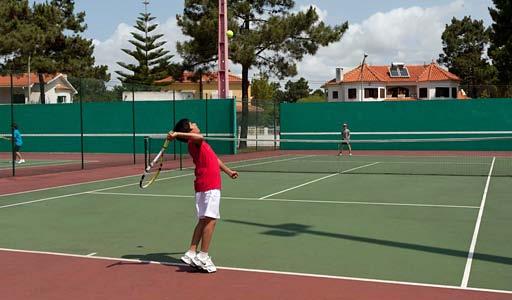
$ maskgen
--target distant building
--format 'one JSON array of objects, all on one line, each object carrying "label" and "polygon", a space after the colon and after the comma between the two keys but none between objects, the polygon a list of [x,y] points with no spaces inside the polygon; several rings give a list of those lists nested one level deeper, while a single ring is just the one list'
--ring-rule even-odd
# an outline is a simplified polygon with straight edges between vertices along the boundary
[{"label": "distant building", "polygon": [[[208,99],[218,99],[217,73],[211,72],[202,74],[201,80],[198,78],[194,79],[195,74],[191,72],[184,72],[183,76],[178,80],[170,77],[157,81],[156,83],[163,86],[163,88],[167,93],[171,93],[184,95],[181,99],[201,99],[199,98]],[[233,74],[229,74],[229,91],[228,98],[236,98],[237,112],[241,112],[242,108],[242,78]],[[249,103],[249,111],[256,111],[259,109]],[[248,98],[251,99],[251,87],[249,83],[248,92]],[[201,95],[201,81],[202,83],[202,98]],[[127,99],[131,99],[129,95]]]},{"label": "distant building", "polygon": [[328,102],[347,101],[368,101],[429,100],[467,98],[461,89],[459,91],[460,78],[456,75],[442,68],[434,62],[433,63],[421,65],[406,65],[403,63],[393,63],[388,66],[371,66],[367,64],[361,65],[356,68],[344,73],[342,68],[336,68],[336,78],[329,81],[322,86],[326,91]]},{"label": "distant building", "polygon": [[[195,99],[205,98],[210,99],[214,99],[218,98],[217,78],[218,74],[214,72],[204,73],[200,82],[199,78],[194,80],[195,73],[190,72],[184,72],[183,76],[178,80],[169,77],[158,81],[155,83],[166,86],[166,90],[180,92],[192,93]],[[231,98],[242,99],[242,78],[233,74],[229,74],[229,89],[230,89],[228,97]],[[202,98],[200,94],[200,83],[202,81],[202,94]],[[250,98],[250,85],[249,87],[249,100]]]},{"label": "distant building", "polygon": [[[72,103],[75,94],[77,94],[77,91],[67,79],[65,74],[58,73],[56,74],[44,74],[45,90],[45,104],[68,103]],[[13,102],[20,104],[33,104],[40,103],[40,93],[39,78],[38,74],[32,73],[31,74],[25,73],[26,74],[13,75]],[[0,103],[10,103],[11,101],[10,86],[11,88],[10,76],[0,76]]]}]

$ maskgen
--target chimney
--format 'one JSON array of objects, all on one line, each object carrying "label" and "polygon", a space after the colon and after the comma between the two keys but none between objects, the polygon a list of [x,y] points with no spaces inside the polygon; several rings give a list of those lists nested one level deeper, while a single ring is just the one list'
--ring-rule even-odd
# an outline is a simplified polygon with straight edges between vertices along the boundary
[{"label": "chimney", "polygon": [[339,82],[343,81],[343,68],[339,67],[337,67],[336,70],[336,83],[341,83]]}]

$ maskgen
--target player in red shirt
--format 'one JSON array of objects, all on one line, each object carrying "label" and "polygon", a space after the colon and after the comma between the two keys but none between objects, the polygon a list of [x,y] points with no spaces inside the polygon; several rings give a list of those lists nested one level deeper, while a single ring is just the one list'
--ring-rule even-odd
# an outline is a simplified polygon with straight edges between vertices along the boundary
[{"label": "player in red shirt", "polygon": [[[169,133],[167,138],[170,140],[178,139],[180,141],[188,143],[188,151],[192,158],[195,165],[195,179],[194,183],[197,214],[199,220],[194,230],[190,247],[188,251],[181,257],[182,261],[192,266],[201,268],[209,273],[216,272],[216,268],[208,254],[208,250],[213,234],[215,228],[216,222],[220,217],[220,210],[221,170],[234,179],[238,177],[238,173],[232,170],[228,167],[220,160],[201,134],[197,124],[187,119],[182,119],[176,123],[173,131]],[[199,242],[201,242],[200,252],[196,253]]]}]

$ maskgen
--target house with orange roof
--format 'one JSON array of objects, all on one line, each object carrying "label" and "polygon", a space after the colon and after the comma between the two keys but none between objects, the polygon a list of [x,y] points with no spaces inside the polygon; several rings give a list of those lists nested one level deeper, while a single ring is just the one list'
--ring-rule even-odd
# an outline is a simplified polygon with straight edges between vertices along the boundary
[{"label": "house with orange roof", "polygon": [[[68,80],[66,75],[61,73],[55,74],[44,74],[45,92],[45,104],[68,103],[72,103],[77,91]],[[24,74],[13,75],[13,102],[17,104],[33,104],[40,103],[40,92],[39,77],[35,72],[30,74],[26,73]],[[0,76],[0,104],[11,103],[11,78],[8,76]]]},{"label": "house with orange roof", "polygon": [[322,87],[326,90],[327,98],[328,102],[347,101],[386,101],[409,100],[425,100],[454,99],[461,98],[463,91],[459,90],[460,78],[456,75],[442,68],[434,62],[433,63],[418,65],[407,65],[403,63],[393,63],[388,66],[363,64],[345,74],[342,68],[336,68],[336,78],[325,83]]},{"label": "house with orange roof", "polygon": [[[197,78],[196,73],[185,71],[180,79],[176,79],[170,76],[154,82],[162,87],[159,91],[139,91],[133,92],[127,91],[122,94],[123,101],[156,101],[175,100],[210,99],[218,99],[217,79],[218,73],[212,72],[203,73],[201,78]],[[242,78],[236,75],[230,73],[228,78],[229,80],[229,91],[228,98],[236,98],[236,108],[237,112],[242,112]],[[258,111],[261,109],[249,104],[249,111]],[[251,99],[251,88],[249,83],[248,94]],[[201,88],[202,90],[202,98],[201,95]]]},{"label": "house with orange roof", "polygon": [[[218,73],[214,72],[203,73],[201,78],[195,78],[195,73],[186,71],[180,79],[176,80],[170,76],[156,82],[158,84],[165,85],[166,90],[187,93],[191,93],[195,99],[213,99],[218,98],[217,83],[217,79]],[[229,97],[231,98],[242,99],[242,77],[230,73],[228,77],[229,81]],[[202,98],[200,94],[201,81],[202,83]],[[250,84],[249,86],[249,100],[251,95]]]}]

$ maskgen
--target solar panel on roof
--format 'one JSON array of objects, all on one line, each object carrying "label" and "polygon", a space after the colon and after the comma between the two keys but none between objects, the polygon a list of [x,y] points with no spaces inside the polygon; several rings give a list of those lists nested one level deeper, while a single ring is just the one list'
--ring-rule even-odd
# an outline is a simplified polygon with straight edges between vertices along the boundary
[{"label": "solar panel on roof", "polygon": [[401,77],[409,77],[409,75],[408,71],[404,66],[403,68],[399,68],[399,72]]},{"label": "solar panel on roof", "polygon": [[390,68],[390,77],[398,77],[400,76],[397,68]]}]

